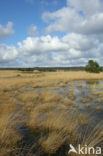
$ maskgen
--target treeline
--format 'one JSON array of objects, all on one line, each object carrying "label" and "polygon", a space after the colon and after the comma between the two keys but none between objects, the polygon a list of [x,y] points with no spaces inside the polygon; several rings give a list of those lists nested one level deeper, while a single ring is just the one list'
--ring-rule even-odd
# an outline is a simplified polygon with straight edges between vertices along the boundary
[{"label": "treeline", "polygon": [[87,65],[84,67],[79,66],[81,67],[42,67],[28,68],[19,68],[18,70],[27,72],[31,72],[35,70],[42,72],[53,72],[62,70],[65,71],[84,71],[94,73],[98,73],[103,72],[103,67],[100,67],[99,63],[93,60],[89,60]]},{"label": "treeline", "polygon": [[43,72],[51,71],[49,72],[51,72],[59,70],[67,71],[71,71],[69,70],[74,71],[85,70],[85,67],[34,67],[30,68],[32,67],[26,68],[21,68],[23,67],[19,68],[0,68],[0,70],[13,70],[26,71],[24,72],[28,71],[32,71],[37,70]]},{"label": "treeline", "polygon": [[19,68],[18,70],[27,72],[25,71],[32,71],[36,70],[42,72],[55,72],[60,70],[67,71],[76,71],[85,70],[85,67],[37,67],[33,68]]},{"label": "treeline", "polygon": [[99,63],[95,61],[91,60],[89,60],[87,65],[85,67],[81,66],[77,67],[78,66],[72,67],[36,67],[22,68],[23,67],[19,68],[0,68],[0,70],[18,70],[24,72],[34,72],[32,71],[36,70],[40,72],[54,72],[62,70],[65,71],[83,71],[95,73],[103,72],[103,67],[100,67]]}]

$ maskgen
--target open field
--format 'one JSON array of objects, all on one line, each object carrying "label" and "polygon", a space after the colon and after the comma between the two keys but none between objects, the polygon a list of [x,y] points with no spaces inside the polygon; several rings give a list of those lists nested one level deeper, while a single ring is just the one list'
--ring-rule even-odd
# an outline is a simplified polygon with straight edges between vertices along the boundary
[{"label": "open field", "polygon": [[72,153],[68,154],[69,148],[71,143],[77,149],[78,144],[81,144],[83,146],[87,145],[89,147],[96,147],[97,145],[103,148],[103,73],[95,74],[91,73],[87,73],[83,71],[72,71],[42,72],[37,71],[31,72],[25,72],[13,70],[12,71],[6,70],[0,72],[0,156],[64,156],[72,156],[76,155]]}]

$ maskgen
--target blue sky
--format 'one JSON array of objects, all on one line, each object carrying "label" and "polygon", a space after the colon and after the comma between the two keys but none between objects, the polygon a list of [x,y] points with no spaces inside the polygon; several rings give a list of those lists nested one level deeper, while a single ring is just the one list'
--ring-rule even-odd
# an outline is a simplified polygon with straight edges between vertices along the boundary
[{"label": "blue sky", "polygon": [[33,66],[79,66],[87,64],[88,59],[93,59],[97,61],[103,66],[103,8],[103,0],[1,0],[0,3],[0,67],[21,67],[26,66],[24,67]]},{"label": "blue sky", "polygon": [[45,0],[1,0],[0,3],[0,24],[4,25],[4,26],[6,25],[8,21],[12,21],[14,24],[15,34],[12,36],[11,36],[8,38],[1,41],[1,42],[5,41],[4,42],[10,45],[11,44],[17,44],[17,41],[21,41],[26,38],[28,34],[27,33],[29,26],[32,24],[36,25],[38,27],[39,35],[39,36],[43,34],[44,33],[44,29],[46,25],[41,18],[43,12],[48,11],[55,11],[59,9],[63,6],[65,6],[66,2],[65,0]]}]

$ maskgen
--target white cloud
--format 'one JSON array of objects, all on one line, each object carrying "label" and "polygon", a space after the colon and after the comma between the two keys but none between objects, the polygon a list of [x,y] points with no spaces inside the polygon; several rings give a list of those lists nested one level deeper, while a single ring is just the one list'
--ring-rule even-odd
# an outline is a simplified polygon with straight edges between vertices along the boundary
[{"label": "white cloud", "polygon": [[11,22],[7,22],[9,23],[5,26],[2,26],[0,23],[0,38],[5,38],[13,34],[14,34],[13,23]]},{"label": "white cloud", "polygon": [[42,16],[43,20],[49,23],[46,29],[46,33],[50,33],[54,31],[69,32],[73,32],[83,34],[89,34],[95,35],[103,33],[103,1],[99,0],[68,0],[67,2],[67,6],[58,10],[54,12],[45,12]]},{"label": "white cloud", "polygon": [[[21,66],[23,65],[28,66],[66,66],[85,65],[88,61],[88,59],[94,59],[98,61],[102,66],[103,64],[103,2],[100,0],[67,0],[67,6],[60,9],[54,12],[45,12],[42,17],[45,22],[47,23],[46,32],[49,33],[56,31],[65,32],[67,33],[62,37],[54,36],[50,35],[40,36],[42,37],[37,36],[38,30],[36,26],[35,25],[31,25],[28,31],[28,32],[31,37],[28,37],[21,42],[18,42],[18,48],[17,48],[13,46],[8,46],[4,44],[0,45],[0,65],[1,65],[7,64],[12,65],[16,63],[15,62],[19,63],[16,65]],[[9,23],[9,27],[7,26],[4,28],[6,29],[12,30],[12,25],[10,29],[10,25]],[[3,26],[0,26],[1,30],[0,32],[5,32]],[[4,36],[6,35],[2,35],[0,36]]]},{"label": "white cloud", "polygon": [[36,38],[30,37],[26,38],[26,40],[24,40],[21,44],[20,42],[18,43],[20,51],[23,51],[24,53],[24,55],[28,55],[30,53],[39,53],[39,52],[43,54],[43,53],[47,52],[56,51],[66,50],[64,49],[67,48],[67,45],[61,41],[60,40],[58,37],[52,37],[49,35],[45,36],[37,37]]},{"label": "white cloud", "polygon": [[103,66],[102,60],[103,56],[102,58],[103,45],[99,40],[91,38],[93,37],[91,36],[83,35],[74,33],[70,33],[64,36],[65,37],[60,38],[56,36],[52,37],[49,35],[38,37],[28,37],[24,40],[22,42],[18,42],[18,48],[17,48],[13,46],[8,46],[4,44],[0,45],[0,67],[1,65],[3,66],[8,63],[8,65],[14,65],[23,66],[21,65],[28,66],[68,66],[81,65],[85,65],[88,61],[88,59],[97,59]]},{"label": "white cloud", "polygon": [[17,56],[18,53],[16,47],[14,46],[9,46],[5,44],[0,44],[0,64],[5,63],[9,63],[11,61],[15,60]]},{"label": "white cloud", "polygon": [[76,8],[74,9],[78,11],[83,11],[83,13],[87,16],[94,15],[92,14],[98,13],[102,11],[103,11],[103,2],[100,0],[67,0],[67,5],[70,7]]},{"label": "white cloud", "polygon": [[93,48],[94,46],[95,48],[98,43],[99,42],[91,37],[87,37],[86,35],[74,34],[76,33],[69,33],[71,34],[67,34],[67,35],[63,37],[63,41],[67,43],[68,44],[70,48],[72,48],[82,51],[88,51],[88,50]]},{"label": "white cloud", "polygon": [[31,36],[39,35],[38,34],[38,30],[37,26],[36,26],[32,24],[29,28],[28,30],[28,34]]},{"label": "white cloud", "polygon": [[[21,54],[19,58],[28,64],[31,64],[35,66],[55,66],[59,65],[61,66],[65,66],[70,65],[68,66],[75,65],[85,65],[89,58],[97,58],[102,57],[102,53],[101,52],[103,48],[102,44],[97,40],[96,40],[91,37],[88,38],[86,35],[82,35],[73,33],[70,33],[61,38],[61,39],[56,36],[55,37],[51,37],[50,35],[39,37],[29,37],[24,40],[23,41],[18,43],[18,53],[20,53]],[[101,47],[100,49],[99,45],[100,43]]]}]

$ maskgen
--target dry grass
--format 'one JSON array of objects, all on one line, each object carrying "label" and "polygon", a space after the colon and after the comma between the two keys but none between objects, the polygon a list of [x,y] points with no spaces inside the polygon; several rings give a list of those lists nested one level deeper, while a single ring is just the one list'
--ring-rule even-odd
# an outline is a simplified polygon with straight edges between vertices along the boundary
[{"label": "dry grass", "polygon": [[77,87],[80,89],[83,87],[82,84],[78,84]]},{"label": "dry grass", "polygon": [[55,105],[62,100],[63,101],[62,97],[60,95],[53,93],[49,91],[44,91],[39,94],[41,95],[39,95],[35,92],[29,92],[28,94],[28,92],[24,94],[20,94],[18,97],[20,101],[21,100],[23,103],[23,110],[29,113],[32,111],[36,112],[34,111],[41,112],[39,111],[45,112],[53,109],[57,106]]},{"label": "dry grass", "polygon": [[43,133],[44,131],[44,135],[40,137],[39,142],[40,146],[42,147],[43,151],[49,154],[53,154],[54,153],[63,145],[70,140],[72,144],[75,139],[76,142],[77,137],[75,137],[75,131],[76,131],[78,127],[77,120],[75,118],[74,112],[73,112],[68,115],[67,114],[66,112],[62,112],[60,113],[56,111],[53,111],[47,114],[46,119],[45,119],[41,121],[39,117],[39,112],[38,114],[36,110],[34,114],[34,112],[31,113],[31,119],[29,123],[29,125],[33,133],[34,131],[34,134],[37,130],[39,133]]},{"label": "dry grass", "polygon": [[17,142],[21,140],[21,137],[20,136],[16,131],[11,125],[11,123],[6,119],[8,118],[3,118],[3,116],[0,120],[0,154],[3,155],[9,155],[9,153],[11,153],[14,149],[12,148],[17,146]]},{"label": "dry grass", "polygon": [[76,99],[76,95],[74,93],[70,94],[68,94],[70,93],[66,94],[67,98],[73,101],[74,100]]},{"label": "dry grass", "polygon": [[87,109],[88,108],[91,108],[91,104],[86,104]]},{"label": "dry grass", "polygon": [[[88,126],[85,130],[85,135],[80,136],[80,140],[78,140],[78,144],[76,145],[81,144],[81,147],[85,147],[86,144],[88,147],[95,147],[93,148],[98,147],[98,143],[103,142],[103,129],[102,131],[103,127],[100,128],[101,125],[103,125],[103,123],[100,123],[98,124],[97,125],[94,129],[89,132],[89,135],[86,134],[86,132],[88,128]],[[76,154],[72,153],[68,155],[73,156],[77,156],[75,155],[80,156],[84,156],[82,155],[87,156],[97,156],[97,154],[91,154],[93,153],[89,154]],[[102,145],[101,148],[102,150]]]},{"label": "dry grass", "polygon": [[19,100],[21,100],[24,104],[25,102],[25,104],[29,102],[29,103],[33,102],[33,103],[37,102],[39,98],[36,92],[28,92],[26,93],[22,93],[18,96]]},{"label": "dry grass", "polygon": [[85,98],[80,98],[80,102],[85,104],[87,101],[87,99]]},{"label": "dry grass", "polygon": [[96,111],[100,111],[103,110],[102,107],[98,106],[96,107]]},{"label": "dry grass", "polygon": [[12,99],[12,96],[14,96],[9,93],[1,93],[0,96],[0,155],[4,156],[5,154],[5,156],[10,154],[12,151],[14,146],[16,147],[18,141],[20,141],[20,139],[21,139],[19,134],[16,132],[12,126],[12,119],[10,119],[10,117],[11,113],[16,111],[18,109],[17,105],[17,101],[14,99]]},{"label": "dry grass", "polygon": [[65,142],[68,138],[69,137],[65,135],[67,134],[65,134],[61,131],[56,131],[58,132],[52,131],[54,132],[49,133],[46,139],[45,137],[40,139],[39,143],[45,152],[50,154],[54,154]]},{"label": "dry grass", "polygon": [[61,101],[64,105],[69,106],[73,105],[73,104],[72,100],[68,99],[62,99]]},{"label": "dry grass", "polygon": [[94,96],[93,95],[89,95],[88,94],[87,99],[92,100],[94,99]]},{"label": "dry grass", "polygon": [[43,91],[42,93],[41,91],[40,98],[42,102],[42,103],[49,102],[56,102],[56,103],[61,101],[62,97],[60,95],[53,93],[49,91]]},{"label": "dry grass", "polygon": [[88,125],[88,115],[86,114],[80,114],[78,117],[78,121],[80,125]]},{"label": "dry grass", "polygon": [[[84,136],[82,136],[82,145],[87,145],[89,147],[96,147],[94,146],[99,145],[97,144],[103,141],[103,122],[101,122],[97,124],[94,129],[89,132],[89,135],[86,135],[86,132]],[[85,133],[87,130],[86,128]]]},{"label": "dry grass", "polygon": [[[17,71],[0,71],[0,87],[1,85],[0,92],[0,152],[1,156],[9,156],[9,153],[13,150],[13,146],[16,146],[17,142],[20,141],[21,137],[15,130],[12,123],[12,120],[9,120],[11,113],[16,111],[18,108],[18,103],[15,99],[15,97],[22,102],[22,108],[21,113],[27,113],[29,120],[25,123],[31,131],[34,136],[36,132],[39,133],[39,139],[38,143],[39,149],[41,148],[43,152],[48,154],[48,155],[52,154],[56,154],[56,153],[64,144],[69,148],[68,143],[77,145],[78,143],[92,145],[94,146],[102,140],[103,133],[101,129],[100,125],[91,131],[89,136],[86,132],[83,136],[80,130],[78,135],[78,130],[81,125],[88,128],[88,119],[89,119],[88,115],[79,114],[77,107],[77,111],[71,111],[70,107],[73,106],[73,102],[76,98],[76,95],[74,93],[74,88],[71,82],[69,91],[66,95],[67,99],[64,99],[59,95],[52,92],[52,88],[64,87],[68,82],[76,80],[98,80],[103,79],[103,73],[98,74],[88,73],[81,71],[76,72],[72,71],[66,72],[61,71],[59,72],[48,72],[36,74],[37,73],[24,73]],[[103,94],[101,93],[95,93],[96,86],[95,84],[92,96],[91,94],[87,99],[93,100],[94,95],[102,98]],[[24,93],[23,91],[25,86],[29,87],[30,86],[34,87],[34,91],[28,91]],[[43,90],[41,93],[37,94],[36,91],[37,88],[42,88]],[[81,90],[83,86],[80,83],[77,87]],[[82,103],[86,103],[86,99],[82,99]],[[86,104],[87,107],[90,108],[90,104]],[[100,111],[99,105],[98,107],[96,111]]]},{"label": "dry grass", "polygon": [[[64,84],[68,82],[68,81],[81,80],[99,80],[103,79],[103,74],[102,72],[98,74],[92,73],[88,73],[84,71],[74,71],[62,72],[64,71],[56,72],[48,72],[42,73],[44,72],[39,73],[39,75],[36,75],[35,72],[30,75],[27,73],[23,73],[22,72],[20,77],[18,77],[20,78],[16,77],[15,78],[13,77],[17,75],[21,73],[19,72],[20,71],[0,71],[0,76],[1,74],[0,78],[5,77],[5,79],[1,79],[0,81],[0,85],[2,88],[6,86],[10,88],[10,87],[14,87],[18,88],[22,86],[24,86],[31,83],[35,88],[35,86],[39,87],[43,87],[41,86],[47,87],[48,85],[52,87],[55,86],[59,86],[59,83],[57,82],[63,82]],[[9,85],[8,82],[8,77],[10,77],[9,81]],[[34,80],[35,75],[36,77]],[[7,80],[6,78],[7,76]]]}]

